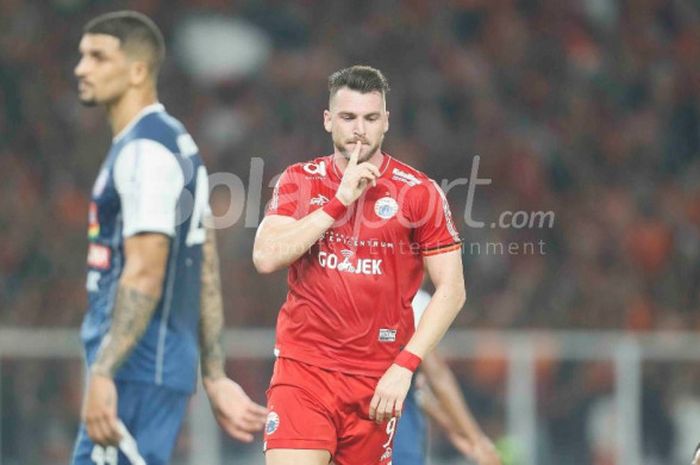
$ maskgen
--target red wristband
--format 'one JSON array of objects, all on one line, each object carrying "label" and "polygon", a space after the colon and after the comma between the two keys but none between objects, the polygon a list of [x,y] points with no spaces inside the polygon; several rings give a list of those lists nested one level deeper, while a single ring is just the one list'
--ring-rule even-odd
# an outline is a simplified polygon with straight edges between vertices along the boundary
[{"label": "red wristband", "polygon": [[343,216],[347,210],[347,206],[342,203],[338,198],[334,196],[330,201],[323,206],[323,211],[333,218],[335,220],[337,220]]},{"label": "red wristband", "polygon": [[422,361],[422,359],[416,355],[406,350],[402,350],[397,356],[394,361],[394,363],[413,372],[415,372],[419,366]]}]

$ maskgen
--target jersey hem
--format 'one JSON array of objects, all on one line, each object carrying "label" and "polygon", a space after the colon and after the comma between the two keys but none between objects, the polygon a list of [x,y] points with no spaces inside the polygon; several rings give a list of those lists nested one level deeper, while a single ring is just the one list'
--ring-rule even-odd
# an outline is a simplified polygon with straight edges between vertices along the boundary
[{"label": "jersey hem", "polygon": [[279,358],[285,358],[294,360],[323,369],[342,373],[355,376],[362,376],[376,378],[380,378],[393,363],[393,359],[387,360],[385,365],[380,367],[378,362],[376,369],[358,369],[357,366],[367,365],[367,359],[361,360],[342,362],[336,359],[329,359],[311,356],[307,352],[299,350],[289,350],[289,346],[285,346],[285,348],[280,350]]},{"label": "jersey hem", "polygon": [[272,449],[303,449],[326,450],[332,455],[334,454],[335,446],[332,442],[319,440],[299,439],[293,439],[275,438],[275,439],[266,439],[264,450],[265,452]]}]

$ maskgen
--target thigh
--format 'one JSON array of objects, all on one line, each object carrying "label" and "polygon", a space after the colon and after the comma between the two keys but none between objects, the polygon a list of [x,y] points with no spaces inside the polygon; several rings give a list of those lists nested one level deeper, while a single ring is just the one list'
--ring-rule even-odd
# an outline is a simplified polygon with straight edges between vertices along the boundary
[{"label": "thigh", "polygon": [[362,416],[353,415],[353,418],[347,418],[346,425],[338,443],[337,451],[333,458],[335,465],[353,465],[357,464],[370,465],[391,465],[393,456],[393,439],[396,429],[397,418],[393,418],[380,424],[374,422]]},{"label": "thigh", "polygon": [[424,414],[415,402],[413,398],[413,391],[409,391],[409,395],[403,409],[402,415],[398,421],[396,431],[394,438],[393,453],[393,465],[425,465],[426,461],[426,431]]},{"label": "thigh", "polygon": [[265,465],[287,465],[291,464],[300,465],[328,465],[330,461],[330,454],[327,450],[311,449],[272,449],[265,452]]},{"label": "thigh", "polygon": [[[138,453],[148,465],[164,465],[168,463],[184,416],[189,395],[164,388],[141,383],[117,382],[118,402],[118,416],[136,441]],[[103,447],[93,443],[87,435],[84,425],[81,424],[73,453],[72,465],[137,465],[116,447]]]},{"label": "thigh", "polygon": [[370,377],[344,375],[344,379],[342,395],[346,400],[347,409],[340,430],[337,451],[333,458],[336,465],[391,465],[393,456],[393,440],[396,429],[396,417],[378,424],[369,419],[369,407],[378,379]]},{"label": "thigh", "polygon": [[[333,418],[332,407],[325,402],[327,395],[323,379],[324,373],[310,366],[286,359],[278,359],[275,364],[272,382],[267,392],[268,408],[269,412],[264,433],[264,449],[266,453],[274,449],[297,450],[316,450],[332,455],[337,447],[337,429]],[[281,452],[274,452],[271,457],[278,457]]]},{"label": "thigh", "polygon": [[189,399],[189,394],[154,385],[142,385],[137,393],[140,399],[138,412],[134,412],[132,420],[129,424],[125,421],[127,428],[131,433],[136,441],[139,453],[148,465],[165,465],[169,463],[186,411]]}]

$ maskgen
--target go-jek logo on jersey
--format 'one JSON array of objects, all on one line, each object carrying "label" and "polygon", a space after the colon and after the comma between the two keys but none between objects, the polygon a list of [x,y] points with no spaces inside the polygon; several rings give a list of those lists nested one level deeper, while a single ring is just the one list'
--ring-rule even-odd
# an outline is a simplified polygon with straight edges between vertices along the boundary
[{"label": "go-jek logo on jersey", "polygon": [[383,275],[381,267],[382,259],[352,259],[354,252],[347,249],[341,251],[342,258],[339,258],[336,254],[320,251],[318,255],[319,264],[323,267],[329,269],[336,269],[341,272],[369,275]]}]

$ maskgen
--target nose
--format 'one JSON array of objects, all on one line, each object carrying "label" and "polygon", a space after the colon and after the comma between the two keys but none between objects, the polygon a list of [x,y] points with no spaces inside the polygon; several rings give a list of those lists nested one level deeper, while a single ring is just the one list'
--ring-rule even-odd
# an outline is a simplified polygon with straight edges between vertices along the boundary
[{"label": "nose", "polygon": [[360,136],[364,136],[365,132],[365,123],[363,118],[356,118],[356,122],[354,130],[355,134],[359,135]]},{"label": "nose", "polygon": [[85,61],[87,61],[83,58],[81,58],[74,69],[74,73],[76,77],[81,77],[85,75],[86,67]]}]

